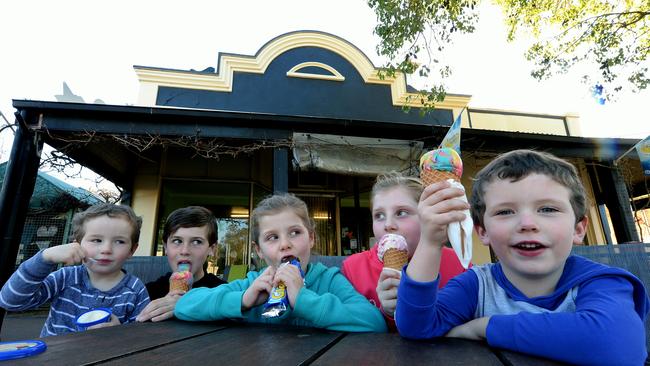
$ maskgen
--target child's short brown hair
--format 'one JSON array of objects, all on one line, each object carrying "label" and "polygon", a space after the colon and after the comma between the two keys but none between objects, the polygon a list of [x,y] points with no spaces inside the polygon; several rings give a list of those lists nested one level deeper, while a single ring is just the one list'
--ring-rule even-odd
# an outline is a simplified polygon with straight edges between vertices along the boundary
[{"label": "child's short brown hair", "polygon": [[199,206],[189,206],[175,210],[168,216],[164,225],[162,237],[163,242],[166,243],[168,238],[180,228],[200,227],[207,226],[207,236],[208,244],[212,245],[217,242],[218,234],[215,217],[211,211],[206,208]]},{"label": "child's short brown hair", "polygon": [[485,202],[485,186],[497,179],[503,180],[508,179],[515,182],[535,173],[545,175],[567,188],[570,192],[570,202],[575,215],[576,223],[585,218],[587,207],[587,201],[585,189],[579,177],[576,169],[572,164],[549,153],[523,149],[509,152],[500,155],[479,171],[474,179],[470,201],[472,218],[475,225],[483,226],[483,218],[486,209]]},{"label": "child's short brown hair", "polygon": [[132,232],[131,237],[132,245],[138,243],[142,224],[142,218],[137,216],[130,206],[120,205],[105,203],[94,205],[86,210],[75,215],[72,222],[72,233],[74,240],[80,243],[85,235],[85,224],[88,220],[102,216],[107,216],[111,218],[123,218],[129,223],[132,228]]}]

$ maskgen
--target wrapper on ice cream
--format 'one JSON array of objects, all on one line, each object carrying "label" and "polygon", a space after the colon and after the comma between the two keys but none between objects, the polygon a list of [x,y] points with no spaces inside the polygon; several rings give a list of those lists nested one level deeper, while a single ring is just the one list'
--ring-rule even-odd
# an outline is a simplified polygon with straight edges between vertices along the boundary
[{"label": "wrapper on ice cream", "polygon": [[[426,152],[420,159],[420,177],[426,187],[427,186],[445,180],[449,181],[453,187],[465,190],[460,181],[463,170],[462,160],[456,150],[451,148],[442,148]],[[448,228],[448,237],[451,244],[463,267],[467,269],[471,261],[472,253],[472,237],[473,223],[469,210],[462,211],[466,217],[462,222],[455,222],[450,224]],[[467,202],[467,198],[464,194],[461,199]]]},{"label": "wrapper on ice cream", "polygon": [[[454,250],[460,261],[463,268],[468,269],[472,256],[472,239],[473,221],[471,217],[470,211],[467,209],[462,211],[465,215],[465,219],[461,222],[454,222],[450,223],[447,230],[449,240]],[[457,181],[449,180],[452,186],[464,190],[464,188],[461,183]],[[467,198],[464,194],[460,199],[467,202]]]},{"label": "wrapper on ice cream", "polygon": [[378,257],[384,264],[384,268],[392,269],[401,272],[402,268],[408,261],[408,249],[406,241],[403,236],[396,234],[385,234],[380,239],[378,243]]},{"label": "wrapper on ice cream", "polygon": [[[277,285],[273,287],[268,299],[264,306],[264,312],[261,314],[263,318],[273,318],[281,316],[290,308],[290,304],[287,292],[286,284],[284,282],[280,281]],[[299,258],[292,256],[282,258],[279,268],[290,264],[296,266],[299,270],[304,280],[304,273],[301,267]]]}]

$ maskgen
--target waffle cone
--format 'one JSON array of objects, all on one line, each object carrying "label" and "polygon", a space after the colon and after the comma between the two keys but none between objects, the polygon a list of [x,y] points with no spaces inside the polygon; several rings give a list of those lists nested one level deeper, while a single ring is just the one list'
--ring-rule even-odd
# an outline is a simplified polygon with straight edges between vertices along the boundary
[{"label": "waffle cone", "polygon": [[180,280],[174,280],[174,279],[170,281],[170,291],[179,290],[184,291],[186,292],[190,290],[189,285],[186,280],[178,279]]},{"label": "waffle cone", "polygon": [[391,248],[386,251],[383,256],[384,268],[390,268],[401,272],[402,268],[408,261],[408,251],[404,250],[400,250]]},{"label": "waffle cone", "polygon": [[452,179],[456,181],[460,182],[460,178],[452,172],[448,171],[432,170],[423,170],[420,175],[420,177],[425,187],[437,182],[443,181],[448,179]]}]

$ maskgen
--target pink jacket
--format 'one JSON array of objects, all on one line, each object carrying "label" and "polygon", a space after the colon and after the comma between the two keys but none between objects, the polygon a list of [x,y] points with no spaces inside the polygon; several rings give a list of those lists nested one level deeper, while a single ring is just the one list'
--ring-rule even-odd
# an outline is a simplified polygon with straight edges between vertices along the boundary
[{"label": "pink jacket", "polygon": [[[379,259],[377,253],[378,246],[374,245],[371,249],[363,252],[352,255],[345,260],[342,265],[341,270],[344,275],[352,284],[355,289],[377,307],[380,308],[380,304],[376,290],[377,285],[380,274],[383,268],[383,263]],[[442,252],[439,287],[441,288],[452,278],[465,271],[455,253],[451,248],[444,247]],[[384,317],[390,331],[396,331],[394,319],[385,314]]]}]

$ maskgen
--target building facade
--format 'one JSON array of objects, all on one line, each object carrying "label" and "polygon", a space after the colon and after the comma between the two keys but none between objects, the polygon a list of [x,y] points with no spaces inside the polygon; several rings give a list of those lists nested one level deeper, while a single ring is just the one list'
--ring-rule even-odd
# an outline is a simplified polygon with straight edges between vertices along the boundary
[{"label": "building facade", "polygon": [[[120,186],[124,192],[123,200],[144,218],[138,255],[161,254],[160,235],[165,217],[175,208],[198,204],[212,209],[219,221],[219,268],[237,264],[256,265],[248,229],[248,215],[260,199],[274,192],[290,191],[306,200],[317,226],[317,252],[323,255],[347,255],[367,249],[374,244],[368,194],[377,174],[393,170],[417,176],[419,155],[438,145],[452,123],[459,115],[462,121],[461,148],[465,171],[461,183],[471,188],[471,177],[497,154],[517,148],[531,148],[550,152],[571,161],[578,169],[591,199],[587,245],[611,242],[609,226],[605,218],[608,213],[619,242],[637,240],[626,182],[615,162],[618,156],[638,141],[625,139],[589,139],[581,137],[578,117],[547,115],[467,108],[471,96],[450,94],[429,113],[421,113],[418,93],[406,83],[405,75],[384,76],[357,47],[338,37],[321,32],[303,31],[280,35],[261,47],[255,55],[220,54],[217,65],[201,71],[164,69],[146,66],[133,67],[141,84],[137,106],[116,106],[92,104],[16,101],[17,123],[24,128],[15,145],[17,159],[24,155],[23,174],[29,174],[30,161],[39,160],[38,144],[46,142]],[[493,260],[488,249],[474,239],[475,264]]]}]

